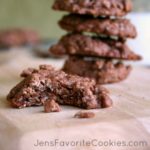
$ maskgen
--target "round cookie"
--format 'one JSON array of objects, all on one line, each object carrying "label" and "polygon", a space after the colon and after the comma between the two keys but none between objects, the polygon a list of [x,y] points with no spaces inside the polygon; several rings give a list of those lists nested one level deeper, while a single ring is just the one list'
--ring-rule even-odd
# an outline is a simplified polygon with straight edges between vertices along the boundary
[{"label": "round cookie", "polygon": [[127,60],[132,60],[136,61],[137,60],[141,60],[141,56],[138,55],[131,51],[129,47],[123,41],[119,40],[114,40],[107,38],[93,37],[76,33],[75,33],[68,34],[63,37],[62,38],[58,43],[50,48],[50,52],[55,55],[59,56],[68,55],[76,55],[93,57],[106,58],[122,59]]},{"label": "round cookie", "polygon": [[125,65],[120,62],[113,62],[112,60],[106,59],[98,60],[88,59],[80,57],[75,57],[69,57],[67,61],[66,60],[65,64],[63,68],[63,71],[70,74],[77,75],[84,77],[87,77],[93,79],[99,84],[103,84],[114,83],[119,82],[127,78],[130,73],[132,68],[128,64],[128,66]]},{"label": "round cookie", "polygon": [[118,17],[126,15],[126,14],[132,10],[132,4],[131,0],[56,0],[53,6],[53,9],[58,10],[67,11],[72,13],[81,14],[86,14],[96,16],[116,16]]},{"label": "round cookie", "polygon": [[83,15],[79,15],[71,14],[63,17],[59,22],[60,27],[70,32],[70,31],[75,32],[90,32],[95,33],[101,35],[111,36],[115,36],[123,39],[130,38],[134,38],[137,36],[137,32],[135,26],[129,21],[131,20],[125,19],[118,19],[100,18],[95,18],[91,16]]},{"label": "round cookie", "polygon": [[0,31],[0,48],[8,48],[12,47],[21,46],[27,44],[34,44],[38,42],[39,40],[39,35],[34,31],[26,29],[11,29],[7,30],[4,30]]}]

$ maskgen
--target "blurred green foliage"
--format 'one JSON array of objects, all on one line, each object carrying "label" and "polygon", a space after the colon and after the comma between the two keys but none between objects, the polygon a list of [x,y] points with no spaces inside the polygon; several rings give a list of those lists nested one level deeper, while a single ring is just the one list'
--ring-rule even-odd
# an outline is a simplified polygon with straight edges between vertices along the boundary
[{"label": "blurred green foliage", "polygon": [[[0,29],[16,27],[23,27],[30,28],[36,30],[40,33],[43,38],[57,38],[61,36],[61,35],[65,32],[61,30],[57,24],[57,22],[61,17],[64,13],[65,12],[57,12],[52,10],[51,7],[54,0],[0,0]],[[148,0],[133,0],[135,3],[135,10],[143,10],[143,7],[149,9],[150,1]]]}]

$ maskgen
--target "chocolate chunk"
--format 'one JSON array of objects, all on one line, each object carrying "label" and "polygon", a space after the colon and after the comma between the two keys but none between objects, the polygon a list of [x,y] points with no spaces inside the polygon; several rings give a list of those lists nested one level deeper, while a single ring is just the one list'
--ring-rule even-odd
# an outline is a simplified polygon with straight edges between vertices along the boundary
[{"label": "chocolate chunk", "polygon": [[53,6],[53,9],[58,10],[67,11],[72,13],[81,14],[86,14],[96,16],[114,16],[118,17],[126,15],[126,14],[132,10],[132,4],[131,0],[55,0],[55,2]]},{"label": "chocolate chunk", "polygon": [[62,38],[59,42],[59,43],[55,45],[50,48],[50,52],[56,55],[61,56],[68,54],[69,55],[75,55],[95,57],[104,58],[112,58],[128,60],[132,60],[136,61],[137,60],[141,60],[141,56],[138,55],[131,51],[129,47],[125,44],[125,42],[118,40],[114,40],[106,38],[94,37],[89,36],[75,33],[71,34],[68,34],[63,37]]},{"label": "chocolate chunk", "polygon": [[44,110],[46,113],[53,112],[60,112],[61,110],[61,109],[58,103],[54,102],[56,101],[51,98],[50,100],[45,101],[44,106]]},{"label": "chocolate chunk", "polygon": [[10,29],[8,30],[1,30],[0,33],[0,48],[9,48],[18,46],[22,46],[28,44],[34,44],[38,43],[40,39],[39,40],[39,36],[35,31],[24,29]]},{"label": "chocolate chunk", "polygon": [[22,77],[26,77],[34,73],[35,72],[37,72],[37,69],[32,68],[28,68],[28,69],[22,71],[21,76]]},{"label": "chocolate chunk", "polygon": [[111,36],[117,36],[117,37],[125,39],[126,38],[135,38],[137,35],[136,29],[134,25],[132,25],[130,21],[127,19],[119,19],[99,18],[95,18],[90,16],[84,15],[86,16],[80,15],[71,14],[63,17],[63,18],[59,23],[60,26],[64,29],[68,31],[77,32],[90,32],[104,35]]},{"label": "chocolate chunk", "polygon": [[85,112],[81,111],[77,113],[73,116],[76,118],[82,118],[80,119],[85,118],[94,118],[95,117],[95,113],[91,112]]},{"label": "chocolate chunk", "polygon": [[44,104],[44,103],[52,98],[52,95],[54,95],[58,104],[76,106],[81,108],[90,109],[100,108],[104,107],[103,103],[105,102],[103,101],[108,101],[112,102],[108,95],[108,91],[103,87],[99,85],[96,84],[95,81],[87,78],[83,78],[78,76],[69,75],[62,71],[56,70],[52,67],[47,65],[42,65],[32,73],[26,74],[24,80],[22,81],[11,90],[7,97],[7,99],[11,102],[12,106],[19,108],[22,108],[32,106],[39,106]]},{"label": "chocolate chunk", "polygon": [[97,83],[102,84],[114,83],[119,82],[127,78],[131,71],[131,68],[133,68],[129,65],[125,65],[120,62],[114,62],[113,60],[107,59],[95,60],[88,58],[77,57],[73,56],[75,57],[69,57],[69,58],[65,63],[64,68],[63,66],[63,71],[70,74],[77,75],[84,77],[87,77],[95,80]]}]

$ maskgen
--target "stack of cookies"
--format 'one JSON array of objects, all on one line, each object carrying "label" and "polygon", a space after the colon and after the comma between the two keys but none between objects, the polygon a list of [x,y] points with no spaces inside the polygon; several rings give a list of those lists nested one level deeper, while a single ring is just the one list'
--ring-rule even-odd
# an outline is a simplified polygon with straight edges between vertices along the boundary
[{"label": "stack of cookies", "polygon": [[61,38],[61,40],[55,45],[50,48],[50,51],[54,54],[60,56],[67,55],[70,57],[66,61],[63,70],[68,73],[90,78],[95,79],[97,83],[102,84],[113,83],[121,81],[127,78],[131,70],[131,65],[126,65],[121,61],[126,60],[134,61],[141,60],[141,56],[135,53],[130,49],[126,43],[126,38],[135,38],[137,35],[136,29],[132,23],[127,19],[123,18],[126,14],[132,10],[132,4],[131,0],[56,0],[53,6],[54,10],[59,10],[68,11],[72,14],[65,15],[59,23],[60,27],[68,31],[69,33]]}]

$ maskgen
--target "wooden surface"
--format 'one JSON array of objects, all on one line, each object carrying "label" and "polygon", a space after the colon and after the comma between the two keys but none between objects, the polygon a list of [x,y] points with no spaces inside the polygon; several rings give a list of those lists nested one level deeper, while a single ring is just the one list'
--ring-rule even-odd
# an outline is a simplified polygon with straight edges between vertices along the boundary
[{"label": "wooden surface", "polygon": [[[68,150],[86,150],[84,149],[94,150],[150,150],[150,80],[150,68],[139,67],[135,67],[132,73],[128,79],[122,83],[110,85],[105,86],[111,91],[111,96],[114,102],[114,107],[107,109],[92,110],[96,113],[96,117],[92,119],[84,119],[82,120],[73,118],[74,114],[80,110],[79,108],[63,106],[61,113],[53,113],[47,114],[43,113],[43,107],[26,108],[20,110],[11,108],[5,97],[9,91],[14,85],[20,81],[19,74],[21,70],[29,66],[37,66],[44,63],[53,65],[59,67],[63,64],[63,60],[54,60],[48,59],[44,60],[39,58],[35,58],[28,53],[24,50],[18,50],[10,51],[8,55],[1,54],[0,58],[1,62],[0,67],[0,150],[49,150],[53,149]],[[147,141],[147,146],[111,146],[106,146],[102,147],[98,146],[66,146],[39,146],[35,146],[37,140],[48,141],[55,141],[56,138],[60,141],[78,141],[83,140],[87,141],[90,140],[95,139],[99,141],[126,141],[124,142],[132,141],[136,141],[138,142],[143,141]],[[8,59],[10,61],[4,62],[2,58]]]}]

